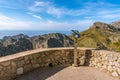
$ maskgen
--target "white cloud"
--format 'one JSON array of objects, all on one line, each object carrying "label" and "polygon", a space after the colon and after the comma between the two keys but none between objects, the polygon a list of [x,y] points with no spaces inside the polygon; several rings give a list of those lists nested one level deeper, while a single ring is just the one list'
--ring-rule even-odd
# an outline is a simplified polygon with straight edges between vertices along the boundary
[{"label": "white cloud", "polygon": [[54,31],[52,30],[65,31],[69,31],[73,29],[81,30],[81,31],[86,29],[95,21],[89,20],[79,20],[75,22],[60,22],[49,20],[48,21],[36,23],[36,25],[34,26],[37,26],[32,29],[33,30],[43,30],[52,31],[50,30]]},{"label": "white cloud", "polygon": [[22,21],[17,21],[14,19],[4,15],[0,15],[0,30],[44,30],[51,31],[55,30],[62,31],[67,31],[72,29],[76,29],[80,30],[83,29],[81,30],[87,29],[88,25],[89,26],[94,22],[91,20],[84,20],[73,22],[59,22],[50,20],[38,22],[34,22]]},{"label": "white cloud", "polygon": [[100,20],[104,22],[110,22],[116,20],[114,21],[119,20],[120,16],[119,12],[120,14],[120,9],[118,8],[114,8],[116,9],[106,9],[108,10],[104,9],[100,9],[102,10],[98,9],[95,13],[94,11],[92,15],[85,16],[84,18],[87,19],[91,19],[96,21],[100,21]]},{"label": "white cloud", "polygon": [[90,19],[90,18],[94,20],[105,19],[110,19],[114,18],[114,20],[117,16],[118,17],[120,16],[118,15],[115,16],[115,14],[120,12],[120,9],[115,7],[118,7],[119,5],[114,4],[110,3],[106,3],[101,1],[99,2],[94,3],[96,2],[88,2],[82,3],[82,4],[81,8],[74,10],[76,9],[71,9],[61,6],[62,7],[57,7],[53,2],[43,1],[35,1],[34,5],[30,6],[29,9],[30,11],[35,12],[42,13],[46,13],[53,16],[57,17],[57,18],[68,15],[71,16],[77,16]]},{"label": "white cloud", "polygon": [[0,14],[0,21],[12,21],[15,20],[2,14]]},{"label": "white cloud", "polygon": [[34,15],[31,15],[35,18],[40,19],[41,21],[42,17],[40,16],[32,14]]},{"label": "white cloud", "polygon": [[11,22],[6,22],[0,21],[0,30],[24,30],[29,29],[32,24],[31,22],[25,22],[19,21],[13,22],[15,21]]},{"label": "white cloud", "polygon": [[70,9],[63,7],[56,7],[56,5],[55,4],[51,2],[47,2],[46,0],[46,2],[40,1],[35,1],[34,5],[30,6],[29,9],[30,11],[35,12],[43,13],[44,12],[51,15],[58,17],[65,16],[63,15],[77,16],[85,14],[87,14],[88,10],[87,11],[86,7],[82,9],[74,10],[75,9]]},{"label": "white cloud", "polygon": [[36,15],[31,15],[34,17],[38,19],[43,19],[41,17]]},{"label": "white cloud", "polygon": [[37,15],[30,12],[26,13],[37,19],[41,20],[42,18],[42,17]]},{"label": "white cloud", "polygon": [[[81,9],[75,9],[77,10],[70,9],[63,7],[57,7],[54,3],[45,1],[36,1],[33,5],[29,7],[29,11],[32,12],[27,14],[29,14],[33,17],[40,20],[40,22],[36,22],[22,21],[17,21],[14,19],[4,15],[0,14],[0,30],[31,30],[67,30],[76,29],[80,30],[83,29],[87,29],[94,21],[98,21],[103,20],[103,21],[112,20],[116,19],[116,20],[120,17],[119,12],[120,14],[120,10],[119,8],[115,8],[117,5],[106,3],[101,2],[95,3],[85,3],[84,2],[83,7],[79,8]],[[75,21],[76,20],[71,21],[67,21],[63,20],[65,22],[61,22],[50,20],[46,21],[42,21],[43,19],[40,15],[39,13],[45,13],[46,16],[46,13],[53,16],[58,17],[56,18],[68,15],[72,17],[77,16],[83,20],[79,20],[79,19]],[[36,12],[38,13],[36,16]]]},{"label": "white cloud", "polygon": [[17,21],[14,19],[9,17],[2,14],[0,14],[0,30],[17,30],[22,29],[22,30],[26,29],[30,29],[28,28],[34,23],[30,22],[18,21]]},{"label": "white cloud", "polygon": [[29,7],[29,10],[35,12],[41,12],[39,13],[43,12],[53,15],[59,17],[63,14],[64,14],[62,8],[56,8],[53,3],[47,2],[37,1],[36,0],[34,5]]},{"label": "white cloud", "polygon": [[33,6],[44,6],[50,4],[48,3],[41,2],[39,1],[35,1],[35,5]]}]

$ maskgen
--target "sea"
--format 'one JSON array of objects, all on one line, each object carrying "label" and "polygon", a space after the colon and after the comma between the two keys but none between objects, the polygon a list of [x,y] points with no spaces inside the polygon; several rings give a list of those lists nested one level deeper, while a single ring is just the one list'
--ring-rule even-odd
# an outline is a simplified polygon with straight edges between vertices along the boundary
[{"label": "sea", "polygon": [[52,33],[61,33],[66,35],[70,35],[71,33],[71,31],[0,31],[0,39],[1,39],[5,36],[11,36],[19,34],[24,34],[29,36],[30,37],[38,35],[40,35]]}]

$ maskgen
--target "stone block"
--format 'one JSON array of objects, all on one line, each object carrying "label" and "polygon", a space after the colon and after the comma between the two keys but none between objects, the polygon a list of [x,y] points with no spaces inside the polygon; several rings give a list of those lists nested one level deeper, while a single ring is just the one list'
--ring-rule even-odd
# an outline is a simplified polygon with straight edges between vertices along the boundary
[{"label": "stone block", "polygon": [[5,67],[10,65],[10,61],[8,61],[0,63],[2,66],[6,66]]},{"label": "stone block", "polygon": [[28,55],[27,57],[26,55],[24,58],[25,61],[28,61],[29,59]]},{"label": "stone block", "polygon": [[108,71],[112,72],[113,70],[112,66],[108,66]]},{"label": "stone block", "polygon": [[117,71],[120,76],[120,68],[118,68]]},{"label": "stone block", "polygon": [[17,61],[24,60],[24,57],[20,57],[16,59],[19,60]]},{"label": "stone block", "polygon": [[18,67],[23,67],[25,63],[24,60],[19,61],[17,63],[17,67],[20,68]]},{"label": "stone block", "polygon": [[103,65],[102,67],[103,69],[107,69],[107,65]]},{"label": "stone block", "polygon": [[0,66],[0,73],[2,71],[3,67],[4,66]]},{"label": "stone block", "polygon": [[109,62],[109,66],[113,66],[114,65],[113,62]]},{"label": "stone block", "polygon": [[34,64],[33,67],[36,68],[40,67],[40,64]]},{"label": "stone block", "polygon": [[36,53],[38,54],[33,55],[33,57],[34,59],[38,59],[40,56],[40,54]]},{"label": "stone block", "polygon": [[35,60],[31,60],[31,64],[33,65],[38,63],[37,59]]},{"label": "stone block", "polygon": [[117,61],[118,57],[116,56],[112,56],[112,59],[115,61]]},{"label": "stone block", "polygon": [[112,74],[112,76],[116,77],[119,76],[117,72],[115,70]]},{"label": "stone block", "polygon": [[23,72],[23,67],[21,67],[17,69],[17,75],[19,75],[23,74],[24,70]]},{"label": "stone block", "polygon": [[25,63],[26,64],[30,64],[30,60],[26,60]]},{"label": "stone block", "polygon": [[24,72],[28,72],[32,70],[33,68],[31,64],[28,64],[24,66]]},{"label": "stone block", "polygon": [[115,62],[112,63],[117,67],[119,67],[120,66],[120,62],[119,64],[116,60]]},{"label": "stone block", "polygon": [[30,60],[28,56],[25,56],[24,58],[25,64],[29,64],[30,62]]},{"label": "stone block", "polygon": [[17,66],[16,62],[13,62],[12,60],[11,65],[12,67],[16,68]]},{"label": "stone block", "polygon": [[99,63],[96,65],[100,68],[103,66],[101,65],[103,64]]}]

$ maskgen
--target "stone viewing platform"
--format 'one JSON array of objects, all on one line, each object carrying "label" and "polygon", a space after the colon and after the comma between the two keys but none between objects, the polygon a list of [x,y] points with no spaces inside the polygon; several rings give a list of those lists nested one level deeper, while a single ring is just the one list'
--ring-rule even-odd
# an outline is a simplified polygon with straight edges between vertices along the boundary
[{"label": "stone viewing platform", "polygon": [[[113,52],[109,51],[102,50],[98,50],[91,48],[78,48],[77,57],[77,62],[79,66],[80,67],[73,67],[71,66],[73,63],[73,56],[74,58],[73,52],[73,48],[71,47],[64,47],[60,48],[54,48],[42,49],[42,48],[18,53],[11,55],[3,57],[0,57],[0,80],[46,80],[44,79],[51,80],[91,80],[120,80],[120,68],[119,70],[120,64],[120,53]],[[98,68],[99,69],[94,69],[94,68]],[[67,65],[68,65],[70,66],[66,66]],[[38,78],[37,76],[38,74]],[[42,77],[43,75],[43,79]]]},{"label": "stone viewing platform", "polygon": [[68,66],[56,66],[52,68],[48,67],[46,67],[41,69],[37,69],[29,73],[22,75],[21,76],[16,78],[15,80],[118,80],[120,79],[110,76],[110,74],[104,72],[99,70],[100,69],[91,68],[93,67],[82,66],[78,67]]}]

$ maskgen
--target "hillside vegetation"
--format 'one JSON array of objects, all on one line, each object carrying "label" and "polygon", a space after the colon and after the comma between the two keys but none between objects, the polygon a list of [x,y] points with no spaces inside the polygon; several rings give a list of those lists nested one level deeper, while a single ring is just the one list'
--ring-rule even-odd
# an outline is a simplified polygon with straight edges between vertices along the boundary
[{"label": "hillside vegetation", "polygon": [[89,29],[80,33],[81,36],[78,40],[78,46],[83,47],[88,47],[100,49],[104,49],[111,50],[120,51],[120,32],[118,28],[117,26],[117,28],[112,25],[100,22],[95,22]]}]

